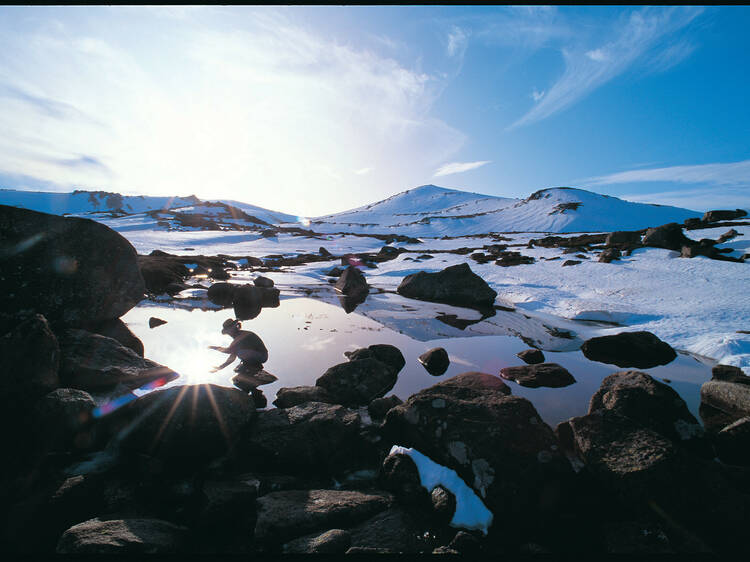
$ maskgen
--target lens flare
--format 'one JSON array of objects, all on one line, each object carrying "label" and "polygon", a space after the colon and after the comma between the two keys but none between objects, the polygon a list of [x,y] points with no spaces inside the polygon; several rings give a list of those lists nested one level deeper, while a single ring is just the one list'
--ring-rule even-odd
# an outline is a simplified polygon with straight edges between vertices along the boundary
[{"label": "lens flare", "polygon": [[[100,418],[111,413],[136,399],[137,395],[132,391],[127,394],[121,395],[106,402],[93,410],[92,414],[94,418]],[[138,391],[146,391],[155,389],[165,385],[170,379],[166,377],[162,377],[147,383],[135,390]]]}]

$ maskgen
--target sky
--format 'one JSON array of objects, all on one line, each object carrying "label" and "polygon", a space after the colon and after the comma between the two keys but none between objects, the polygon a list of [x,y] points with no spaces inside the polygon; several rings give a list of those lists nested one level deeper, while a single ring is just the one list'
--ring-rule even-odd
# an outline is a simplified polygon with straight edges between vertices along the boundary
[{"label": "sky", "polygon": [[358,207],[425,183],[503,197],[525,197],[536,190],[556,186],[577,187],[634,201],[673,205],[701,211],[713,208],[750,208],[750,33],[750,7],[413,6],[149,7],[0,7],[0,188],[64,191],[83,189],[147,195],[175,195],[233,199],[310,218]]}]

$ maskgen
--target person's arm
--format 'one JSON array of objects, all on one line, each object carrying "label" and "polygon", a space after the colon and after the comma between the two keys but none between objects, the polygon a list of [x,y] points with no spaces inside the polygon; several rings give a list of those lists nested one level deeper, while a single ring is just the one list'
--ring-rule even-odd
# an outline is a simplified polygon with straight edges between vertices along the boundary
[{"label": "person's arm", "polygon": [[212,372],[216,372],[224,368],[236,360],[237,356],[236,354],[231,354],[228,358],[222,365],[215,367],[210,371]]},{"label": "person's arm", "polygon": [[229,348],[217,346],[208,346],[209,349],[216,350],[225,353],[230,353]]}]

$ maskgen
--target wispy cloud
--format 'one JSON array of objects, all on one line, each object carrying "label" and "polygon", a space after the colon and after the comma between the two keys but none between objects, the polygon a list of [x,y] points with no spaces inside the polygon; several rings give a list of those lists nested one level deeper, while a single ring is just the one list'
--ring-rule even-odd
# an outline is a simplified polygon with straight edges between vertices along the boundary
[{"label": "wispy cloud", "polygon": [[436,170],[433,177],[437,177],[460,173],[475,169],[490,163],[492,161],[478,161],[474,162],[455,162],[443,165]]},{"label": "wispy cloud", "polygon": [[[661,8],[647,7],[630,13],[605,34],[614,38],[599,45],[584,45],[566,40],[561,48],[565,66],[563,74],[546,92],[529,111],[509,127],[510,129],[540,121],[571,106],[595,90],[631,68],[636,62],[643,59],[656,70],[663,71],[691,54],[691,45],[685,41],[674,43],[674,34],[686,26],[704,10],[698,7],[675,7]],[[550,33],[538,32],[541,38],[553,37]]]},{"label": "wispy cloud", "polygon": [[373,171],[374,169],[370,167],[367,167],[354,171],[354,174],[359,175],[366,175]]},{"label": "wispy cloud", "polygon": [[631,170],[590,178],[584,181],[586,187],[605,185],[646,182],[668,182],[694,184],[706,184],[718,186],[750,186],[750,159],[732,163],[717,163]]},{"label": "wispy cloud", "polygon": [[463,56],[468,44],[468,33],[463,29],[454,25],[448,35],[447,54],[452,57],[457,56]]}]

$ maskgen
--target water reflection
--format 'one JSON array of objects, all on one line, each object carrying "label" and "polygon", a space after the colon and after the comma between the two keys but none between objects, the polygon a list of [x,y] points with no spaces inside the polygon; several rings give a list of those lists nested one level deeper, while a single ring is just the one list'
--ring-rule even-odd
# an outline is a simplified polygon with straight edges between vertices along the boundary
[{"label": "water reflection", "polygon": [[[267,309],[253,320],[243,322],[244,328],[256,334],[270,352],[261,372],[278,379],[263,386],[269,402],[273,401],[279,388],[310,385],[331,366],[346,361],[344,352],[378,343],[392,344],[399,348],[407,361],[392,392],[404,400],[419,390],[466,371],[479,371],[497,375],[501,368],[523,364],[516,354],[529,346],[512,332],[531,326],[535,337],[546,335],[549,344],[565,351],[545,352],[548,361],[557,363],[569,370],[578,382],[564,388],[525,388],[509,381],[513,394],[530,399],[546,422],[552,425],[587,411],[589,400],[606,376],[621,369],[614,366],[588,361],[579,350],[569,351],[542,327],[527,324],[520,314],[500,311],[496,316],[469,326],[463,331],[436,320],[432,306],[441,306],[444,312],[470,317],[471,311],[427,303],[408,303],[392,295],[374,294],[358,310],[357,314],[348,314],[338,306],[335,296],[332,304],[305,297],[283,299],[279,307]],[[180,373],[181,377],[167,385],[207,383],[232,386],[232,372],[212,371],[218,357],[213,347],[227,319],[227,311],[201,310],[190,311],[145,302],[122,318],[144,343],[146,356]],[[671,379],[671,385],[686,401],[691,412],[698,418],[700,384],[710,378],[710,368],[683,354],[669,365],[643,370],[658,379]],[[451,363],[443,376],[431,376],[417,360],[420,355],[434,347],[445,347]],[[169,322],[156,330],[148,330],[148,318],[156,314]],[[445,330],[452,331],[446,336],[436,335]],[[562,338],[562,342],[569,346],[571,340]],[[483,329],[493,335],[481,335]]]}]

